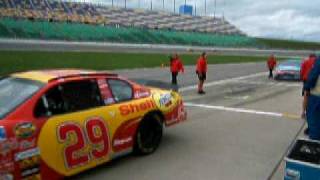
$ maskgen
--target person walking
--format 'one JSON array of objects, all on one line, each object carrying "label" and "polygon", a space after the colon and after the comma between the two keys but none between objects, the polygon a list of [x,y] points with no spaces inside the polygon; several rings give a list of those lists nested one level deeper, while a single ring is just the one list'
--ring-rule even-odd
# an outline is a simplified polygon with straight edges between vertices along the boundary
[{"label": "person walking", "polygon": [[170,56],[170,69],[172,77],[171,80],[172,85],[176,85],[175,86],[178,84],[177,81],[177,77],[179,72],[185,73],[184,72],[184,68],[183,64],[178,55],[179,54],[175,54],[172,56]]},{"label": "person walking", "polygon": [[305,93],[307,97],[306,116],[307,121],[309,130],[309,138],[315,140],[320,140],[320,76],[320,58],[318,57],[314,64],[314,65],[309,74],[305,86]]},{"label": "person walking", "polygon": [[[301,80],[303,81],[302,94],[303,98],[302,107],[302,111],[301,116],[304,120],[306,116],[306,112],[308,97],[305,92],[305,87],[307,82],[308,76],[310,72],[314,65],[316,59],[316,55],[315,54],[311,54],[308,59],[304,60],[302,64],[301,65],[301,69],[300,74]],[[307,127],[303,133],[307,135],[309,130],[308,127]]]},{"label": "person walking", "polygon": [[269,58],[267,62],[267,64],[269,71],[269,79],[273,78],[273,71],[277,63],[275,56],[272,54]]},{"label": "person walking", "polygon": [[205,94],[205,91],[203,89],[204,83],[206,79],[207,67],[207,56],[205,52],[203,52],[197,61],[196,68],[196,73],[198,77],[199,81],[198,86],[198,94]]}]

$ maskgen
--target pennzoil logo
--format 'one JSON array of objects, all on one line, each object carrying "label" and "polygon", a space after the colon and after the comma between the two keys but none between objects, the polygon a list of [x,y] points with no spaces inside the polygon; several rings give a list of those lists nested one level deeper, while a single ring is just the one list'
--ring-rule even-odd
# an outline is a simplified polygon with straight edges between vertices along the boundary
[{"label": "pennzoil logo", "polygon": [[16,126],[14,130],[14,132],[16,136],[17,137],[21,139],[25,139],[33,136],[36,130],[36,127],[31,123],[27,122],[25,123],[21,123]]},{"label": "pennzoil logo", "polygon": [[165,112],[171,111],[176,105],[177,100],[170,92],[167,92],[163,93],[157,93],[153,94],[153,98],[158,108]]}]

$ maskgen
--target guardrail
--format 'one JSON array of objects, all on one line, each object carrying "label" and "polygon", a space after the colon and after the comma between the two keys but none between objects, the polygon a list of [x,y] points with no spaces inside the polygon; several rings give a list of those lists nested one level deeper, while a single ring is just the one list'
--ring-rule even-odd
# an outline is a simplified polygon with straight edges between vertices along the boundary
[{"label": "guardrail", "polygon": [[11,50],[34,51],[61,51],[65,52],[67,51],[100,52],[136,52],[151,53],[170,53],[174,52],[181,53],[198,53],[204,51],[211,53],[223,54],[232,55],[247,55],[266,56],[271,54],[275,54],[278,56],[290,57],[295,56],[306,56],[312,53],[320,53],[320,51],[298,50],[290,50],[268,49],[239,48],[227,48],[213,47],[191,46],[176,45],[158,44],[137,44],[119,43],[97,42],[79,42],[57,41],[39,40],[17,39],[0,39],[0,50]]}]

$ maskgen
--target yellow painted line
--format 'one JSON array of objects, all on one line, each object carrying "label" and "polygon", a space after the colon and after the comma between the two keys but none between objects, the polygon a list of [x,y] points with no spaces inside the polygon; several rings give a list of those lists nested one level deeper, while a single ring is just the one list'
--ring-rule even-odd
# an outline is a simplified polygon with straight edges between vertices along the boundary
[{"label": "yellow painted line", "polygon": [[289,113],[283,113],[283,117],[285,117],[290,119],[299,120],[301,119],[301,116]]}]

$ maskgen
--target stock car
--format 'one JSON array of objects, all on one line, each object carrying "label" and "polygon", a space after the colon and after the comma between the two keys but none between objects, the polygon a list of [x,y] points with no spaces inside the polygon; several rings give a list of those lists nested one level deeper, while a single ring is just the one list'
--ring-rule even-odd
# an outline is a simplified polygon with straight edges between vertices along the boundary
[{"label": "stock car", "polygon": [[164,126],[170,126],[186,120],[186,113],[181,96],[177,92],[144,86],[123,78],[116,74],[98,71],[66,69],[44,70],[16,73],[0,79],[0,179],[62,179],[95,167],[118,157],[132,152],[144,155],[153,153],[159,145],[161,140]]},{"label": "stock car", "polygon": [[293,80],[300,81],[301,79],[300,75],[301,67],[301,63],[303,63],[299,60],[287,60],[283,62],[282,62],[278,65],[277,66],[275,70],[275,79],[278,80]]}]

